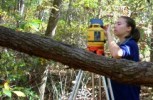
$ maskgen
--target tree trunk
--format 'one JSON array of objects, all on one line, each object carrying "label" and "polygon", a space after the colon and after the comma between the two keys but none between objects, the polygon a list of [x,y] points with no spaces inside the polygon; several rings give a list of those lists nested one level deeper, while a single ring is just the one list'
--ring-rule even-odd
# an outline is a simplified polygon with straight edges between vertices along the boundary
[{"label": "tree trunk", "polygon": [[151,30],[152,29],[151,38],[151,42],[150,49],[151,47],[150,52],[150,62],[153,62],[153,20],[152,18]]},{"label": "tree trunk", "polygon": [[62,1],[63,0],[54,0],[53,5],[54,7],[51,11],[51,12],[48,23],[47,29],[45,35],[48,36],[52,36],[50,37],[54,36],[56,28],[57,23],[60,16],[59,17],[60,13],[60,9]]},{"label": "tree trunk", "polygon": [[148,22],[152,22],[148,24],[151,24],[151,31],[152,29],[151,34],[151,42],[150,49],[151,47],[150,52],[150,61],[153,62],[153,16],[152,12],[153,8],[152,5],[153,7],[153,1],[147,0],[148,6],[149,17],[150,21]]},{"label": "tree trunk", "polygon": [[73,0],[69,0],[68,11],[67,9],[66,16],[66,22],[69,23],[67,24],[71,26],[72,14],[71,10],[72,12],[73,8],[72,10],[72,4]]},{"label": "tree trunk", "polygon": [[5,8],[5,4],[6,6],[5,1],[6,0],[1,0],[1,9],[4,10]]},{"label": "tree trunk", "polygon": [[24,11],[25,6],[24,1],[25,0],[18,0],[17,4],[18,2],[17,6],[17,10],[18,10],[20,15],[22,16]]},{"label": "tree trunk", "polygon": [[18,51],[26,53],[30,55],[34,55],[36,56],[45,58],[49,60],[51,59],[55,61],[60,62],[72,68],[77,69],[81,69],[85,71],[89,71],[95,73],[109,77],[114,80],[121,82],[124,82],[134,84],[138,84],[149,85],[153,84],[153,63],[149,62],[138,62],[130,61],[123,59],[119,59],[107,58],[103,56],[99,56],[91,52],[69,45],[59,42],[53,40],[49,38],[36,35],[37,34],[33,34],[22,32],[17,32],[11,29],[0,26],[0,46],[11,48]]},{"label": "tree trunk", "polygon": [[48,71],[49,67],[46,67],[46,70],[44,71],[42,80],[41,85],[39,89],[40,95],[40,100],[44,100],[44,95],[46,87],[47,80],[48,76]]},{"label": "tree trunk", "polygon": [[24,0],[20,0],[20,15],[22,16],[24,12],[25,5],[24,4]]},{"label": "tree trunk", "polygon": [[[60,7],[62,0],[54,0],[53,5],[54,7],[51,11],[51,13],[49,19],[48,24],[45,35],[48,36],[53,37],[55,34],[57,24],[59,17]],[[48,74],[46,74],[46,75],[43,79],[44,82],[43,83],[40,88],[40,100],[44,100],[44,96],[46,85],[47,79],[48,75],[47,77]],[[43,10],[39,12],[39,19],[43,20],[42,19],[44,11]],[[42,71],[44,69],[43,67]]]},{"label": "tree trunk", "polygon": [[[23,16],[25,5],[24,4],[24,0],[18,0],[17,5],[17,9],[19,13],[20,16]],[[19,18],[16,22],[16,26],[17,28],[20,27],[20,22]]]}]

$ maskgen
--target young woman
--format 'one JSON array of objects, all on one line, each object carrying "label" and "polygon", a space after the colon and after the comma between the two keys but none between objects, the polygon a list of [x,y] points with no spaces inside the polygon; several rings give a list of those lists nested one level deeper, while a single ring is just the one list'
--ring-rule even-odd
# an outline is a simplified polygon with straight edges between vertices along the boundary
[{"label": "young woman", "polygon": [[[108,30],[106,30],[109,48],[110,50],[110,52],[113,58],[115,58],[119,59],[119,58],[131,60],[136,61],[136,62],[139,61],[139,49],[137,43],[140,37],[140,33],[138,29],[137,30],[135,22],[132,18],[124,16],[121,16],[115,24],[114,29],[114,34],[119,38],[119,42],[118,44],[114,41],[110,31],[111,29],[109,25],[107,29]],[[139,100],[140,88],[140,86],[132,85],[121,83],[119,83],[113,80],[111,80],[112,89],[113,91],[115,100]]]}]

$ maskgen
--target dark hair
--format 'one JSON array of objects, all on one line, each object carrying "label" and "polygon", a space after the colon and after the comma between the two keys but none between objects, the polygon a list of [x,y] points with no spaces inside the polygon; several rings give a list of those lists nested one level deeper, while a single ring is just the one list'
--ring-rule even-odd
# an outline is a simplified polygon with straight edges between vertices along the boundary
[{"label": "dark hair", "polygon": [[126,21],[128,28],[130,25],[131,29],[130,35],[125,37],[126,38],[132,37],[136,42],[138,42],[140,38],[140,31],[136,28],[136,24],[134,20],[132,18],[125,16],[121,16],[122,19],[123,17]]}]

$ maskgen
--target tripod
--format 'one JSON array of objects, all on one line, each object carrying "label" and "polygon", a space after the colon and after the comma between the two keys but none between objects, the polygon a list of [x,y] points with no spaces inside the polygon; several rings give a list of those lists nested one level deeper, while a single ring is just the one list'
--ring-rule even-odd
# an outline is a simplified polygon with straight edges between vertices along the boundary
[{"label": "tripod", "polygon": [[[100,76],[99,78],[99,82],[100,84],[101,82],[101,78],[104,86],[104,88],[106,95],[106,99],[109,100],[114,100],[113,92],[112,89],[110,81],[110,79],[103,76]],[[85,73],[81,70],[79,70],[78,74],[75,80],[76,82],[76,84],[74,86],[72,91],[68,100],[75,100],[75,99],[77,95],[78,90],[81,82],[82,76],[83,78],[83,73]],[[93,82],[94,78],[93,80],[94,76],[94,75],[92,72],[92,100],[94,100],[94,80]],[[99,100],[101,100],[101,85],[99,84]]]}]

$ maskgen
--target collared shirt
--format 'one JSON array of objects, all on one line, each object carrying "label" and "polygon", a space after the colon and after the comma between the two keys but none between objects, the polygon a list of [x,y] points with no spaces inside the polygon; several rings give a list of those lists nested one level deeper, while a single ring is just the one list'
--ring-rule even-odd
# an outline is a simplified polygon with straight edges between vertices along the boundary
[{"label": "collared shirt", "polygon": [[[112,89],[113,91],[115,100],[140,100],[140,86],[133,85],[121,83],[119,83],[113,80],[111,80]],[[126,59],[138,62],[139,60],[139,49],[137,43],[131,38],[127,39],[124,43],[120,44],[119,45],[119,46],[122,50],[123,52],[122,59]]]}]

